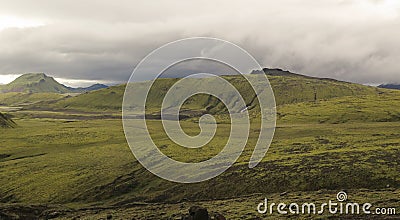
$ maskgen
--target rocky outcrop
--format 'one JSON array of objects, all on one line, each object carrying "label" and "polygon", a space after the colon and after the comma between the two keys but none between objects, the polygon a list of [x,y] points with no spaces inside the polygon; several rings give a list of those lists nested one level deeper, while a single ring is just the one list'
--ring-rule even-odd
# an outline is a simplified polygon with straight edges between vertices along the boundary
[{"label": "rocky outcrop", "polygon": [[189,214],[182,216],[182,220],[226,220],[226,218],[222,215],[218,213],[215,213],[209,214],[207,209],[202,207],[197,206],[193,206],[189,208]]}]

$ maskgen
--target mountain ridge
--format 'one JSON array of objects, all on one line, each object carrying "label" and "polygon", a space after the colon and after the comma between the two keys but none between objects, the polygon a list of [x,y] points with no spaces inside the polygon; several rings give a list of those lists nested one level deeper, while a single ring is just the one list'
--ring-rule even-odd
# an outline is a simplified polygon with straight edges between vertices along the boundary
[{"label": "mountain ridge", "polygon": [[56,81],[53,77],[49,76],[44,73],[28,73],[20,76],[13,81],[5,85],[0,85],[0,93],[18,92],[33,93],[61,93],[59,94],[68,93],[79,93],[91,91],[108,87],[108,86],[101,84],[95,84],[88,87],[83,87],[75,88],[66,86]]},{"label": "mountain ridge", "polygon": [[[279,69],[272,69],[264,68],[263,71],[269,79],[277,101],[277,106],[288,104],[304,102],[314,102],[338,97],[349,96],[358,96],[385,93],[384,89],[327,78],[322,78],[307,76]],[[10,97],[12,93],[3,93],[3,99],[0,95],[0,104],[11,105],[20,105],[22,102],[16,100],[25,100],[21,104],[28,103],[33,104],[32,107],[37,108],[68,109],[78,109],[86,111],[120,111],[126,84],[116,85],[105,88],[100,88],[94,91],[87,91],[77,95],[71,95],[56,97],[50,96],[51,93],[32,93],[38,95],[34,97],[20,97],[22,94],[29,95],[30,93],[20,93]],[[179,78],[163,78],[158,80],[153,84],[154,90],[149,95],[149,100],[148,104],[153,108],[158,108],[165,93]],[[223,106],[215,100],[204,96],[197,96],[188,101],[192,103],[190,108],[199,109],[204,109],[216,113],[223,113]],[[228,76],[221,76],[233,84],[242,94],[246,101],[252,102],[254,94],[250,93],[251,88],[243,77],[236,75],[230,75]],[[253,70],[252,74],[261,74],[262,72],[254,72]],[[139,85],[147,82],[138,82]],[[43,78],[46,75],[38,75]],[[93,87],[101,87],[98,84]],[[257,103],[246,103],[252,105]]]},{"label": "mountain ridge", "polygon": [[[382,92],[379,88],[341,81],[335,79],[311,77],[293,73],[278,69],[264,69],[271,84],[277,101],[277,106],[282,105],[303,102],[312,102],[345,96],[352,96],[376,94]],[[121,110],[122,102],[126,84],[114,86],[61,100],[51,104],[52,108],[65,108],[93,110],[93,109],[104,110]],[[154,90],[148,94],[148,106],[158,108],[168,88],[180,79],[172,78],[163,78],[157,80],[153,85]],[[244,78],[238,75],[231,75],[229,76],[221,76],[234,85],[244,97],[248,101],[252,100],[254,94],[249,92],[251,88]],[[199,96],[189,100],[195,108],[202,108],[215,112],[219,112],[224,108],[215,100],[211,100],[207,97]],[[253,71],[252,74],[258,74]]]},{"label": "mountain ridge", "polygon": [[400,84],[394,83],[390,83],[388,84],[382,84],[377,87],[380,88],[393,89],[400,90]]}]

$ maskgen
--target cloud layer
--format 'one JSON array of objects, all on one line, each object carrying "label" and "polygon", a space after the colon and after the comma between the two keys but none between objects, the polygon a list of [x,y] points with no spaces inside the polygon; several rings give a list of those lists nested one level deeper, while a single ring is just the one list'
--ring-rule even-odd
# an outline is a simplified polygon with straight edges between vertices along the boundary
[{"label": "cloud layer", "polygon": [[186,37],[199,36],[207,36],[220,38],[233,42],[248,51],[265,67],[277,67],[313,76],[330,77],[360,83],[400,82],[400,27],[400,4],[395,0],[337,0],[317,1],[313,0],[251,1],[230,1],[226,0],[193,2],[180,0],[162,1],[111,1],[88,0],[79,2],[62,0],[57,1],[41,0],[28,2],[18,0],[0,1],[0,17],[14,17],[26,20],[28,25],[20,25],[14,28],[9,25],[0,25],[7,28],[0,29],[0,74],[11,74],[29,72],[45,72],[56,77],[63,78],[122,82],[127,80],[136,64],[150,52],[165,43]]}]

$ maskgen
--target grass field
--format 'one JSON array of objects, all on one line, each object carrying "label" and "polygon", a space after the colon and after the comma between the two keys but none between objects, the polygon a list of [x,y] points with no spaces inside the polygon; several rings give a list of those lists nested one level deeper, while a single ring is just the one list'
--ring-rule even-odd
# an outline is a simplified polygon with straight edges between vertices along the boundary
[{"label": "grass field", "polygon": [[[214,212],[219,212],[231,219],[254,219],[258,217],[274,219],[282,216],[259,216],[256,211],[256,206],[265,197],[279,201],[303,201],[331,199],[335,200],[337,191],[346,190],[352,201],[367,202],[386,207],[395,207],[400,210],[399,188],[400,184],[400,109],[400,92],[359,86],[360,90],[346,84],[356,94],[322,98],[315,102],[308,95],[301,96],[295,101],[278,101],[278,122],[275,137],[267,155],[257,167],[249,169],[247,164],[256,140],[257,128],[252,127],[251,137],[245,151],[234,166],[220,176],[205,182],[193,184],[177,184],[160,179],[146,170],[135,160],[126,142],[118,109],[99,112],[98,101],[88,102],[87,108],[75,107],[71,104],[63,111],[59,109],[39,109],[33,104],[26,108],[10,112],[18,127],[11,129],[1,129],[0,151],[0,211],[12,214],[38,212],[37,216],[42,215],[68,219],[78,216],[83,219],[101,219],[110,215],[118,219],[162,219],[177,218],[193,204],[199,204]],[[160,150],[172,158],[182,161],[199,161],[207,159],[219,152],[226,142],[226,134],[230,131],[223,115],[216,115],[221,122],[218,126],[218,135],[202,149],[187,149],[181,148],[166,138],[159,120],[150,120],[146,123]],[[119,93],[110,88],[54,102],[67,104],[69,99],[84,102],[83,97],[99,94],[115,96]],[[188,134],[197,134],[199,130],[196,117],[181,121],[182,126]],[[329,213],[317,218],[329,218]],[[304,219],[315,217],[304,215]]]},{"label": "grass field", "polygon": [[[135,197],[148,201],[155,200],[178,201],[184,198],[207,199],[246,195],[250,193],[271,193],[292,190],[305,191],[325,189],[358,188],[380,189],[389,186],[398,187],[400,182],[398,160],[400,152],[398,148],[400,141],[400,125],[396,123],[357,123],[333,125],[317,124],[280,124],[277,130],[274,142],[262,164],[253,169],[246,168],[246,160],[252,151],[250,146],[234,167],[220,177],[202,184],[184,185],[168,183],[148,174],[135,160],[126,143],[119,120],[106,120],[72,121],[44,119],[17,120],[18,128],[4,131],[1,140],[1,200],[5,202],[42,203],[50,202],[61,203],[68,203],[76,201],[94,202],[101,197],[103,202],[119,197],[115,194],[120,192],[123,200],[128,200]],[[195,150],[199,153],[183,153],[178,150],[167,150],[175,147],[164,143],[164,151],[173,158],[182,161],[205,160],[216,152]],[[153,184],[161,186],[150,190],[142,187],[135,187],[139,180],[149,187]],[[127,184],[127,192],[114,191],[119,184]],[[234,180],[231,185],[222,180],[228,176]],[[251,185],[238,186],[236,181],[243,181]],[[187,190],[174,191],[177,186]],[[211,186],[215,192],[204,191]],[[169,195],[164,198],[159,197],[166,193]]]}]

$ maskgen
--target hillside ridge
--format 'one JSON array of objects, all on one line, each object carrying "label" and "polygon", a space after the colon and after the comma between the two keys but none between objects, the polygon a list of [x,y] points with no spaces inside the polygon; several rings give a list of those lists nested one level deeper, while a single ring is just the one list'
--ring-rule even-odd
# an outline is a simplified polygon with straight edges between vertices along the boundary
[{"label": "hillside ridge", "polygon": [[[374,95],[382,93],[388,90],[353,83],[340,81],[335,79],[311,77],[279,69],[273,69],[263,68],[264,72],[268,77],[275,96],[277,106],[296,103],[321,101],[344,96],[353,96]],[[66,95],[59,94],[58,96],[50,95],[55,93],[31,93],[36,95],[34,97],[28,93],[8,93],[0,94],[0,103],[12,106],[19,103],[31,103],[35,108],[68,109],[77,109],[87,111],[121,111],[123,97],[124,95],[126,84],[104,88],[100,85],[93,85],[99,90],[91,91],[86,91],[78,95]],[[175,78],[163,78],[158,80],[153,84],[153,88],[149,94],[148,99],[148,106],[154,109],[159,108],[163,98],[170,87],[180,79]],[[215,99],[210,99],[208,96],[200,95],[189,99],[189,104],[184,108],[201,110],[202,109],[211,113],[225,113],[224,106]],[[254,100],[254,95],[251,91],[251,87],[245,79],[239,75],[221,76],[237,88],[248,104],[254,107],[257,103],[252,103]],[[39,81],[47,75],[38,73],[36,81]],[[138,86],[141,84],[150,82],[138,82]],[[199,83],[206,83],[201,78]],[[253,71],[252,74],[261,74]],[[25,100],[22,102],[17,100]]]},{"label": "hillside ridge", "polygon": [[[320,100],[324,100],[338,97],[349,96],[374,95],[382,92],[379,88],[331,79],[312,77],[306,76],[277,69],[264,69],[265,73],[268,77],[276,98],[277,106],[281,105],[304,102],[314,102],[314,99]],[[126,84],[123,84],[87,93],[61,100],[53,104],[52,107],[57,108],[68,108],[108,110],[121,110],[122,102]],[[164,78],[158,80],[153,84],[153,88],[148,95],[148,103],[150,107],[159,107],[163,98],[170,87],[180,79],[173,78]],[[244,78],[238,75],[231,75],[229,76],[221,76],[234,85],[244,97],[244,99],[250,102],[254,99],[254,94],[248,91],[252,90],[250,86]],[[223,107],[215,100],[211,100],[205,96],[199,96],[188,101],[196,106],[186,106],[198,109],[206,109],[214,113],[221,111]]]}]

